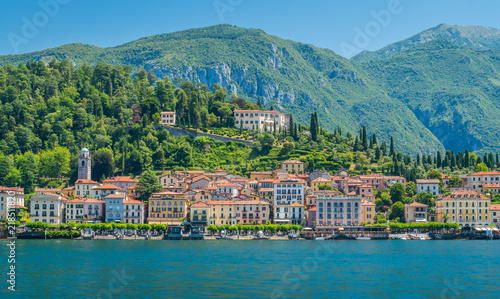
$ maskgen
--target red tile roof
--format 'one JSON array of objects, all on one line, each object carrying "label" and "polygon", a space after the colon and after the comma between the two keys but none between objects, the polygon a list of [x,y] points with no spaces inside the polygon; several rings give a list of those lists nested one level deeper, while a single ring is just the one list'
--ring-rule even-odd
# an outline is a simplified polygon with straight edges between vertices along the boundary
[{"label": "red tile roof", "polygon": [[123,201],[125,202],[122,203],[127,204],[145,204],[141,201],[129,198]]},{"label": "red tile roof", "polygon": [[75,184],[95,184],[99,185],[99,183],[95,181],[88,179],[80,179],[76,181]]},{"label": "red tile roof", "polygon": [[500,172],[476,172],[478,173],[471,174],[471,176],[474,175],[500,175]]},{"label": "red tile roof", "polygon": [[191,204],[191,208],[209,208],[209,205],[204,202],[198,202],[192,205]]},{"label": "red tile roof", "polygon": [[217,185],[217,187],[237,187],[236,185],[228,183],[225,183]]},{"label": "red tile roof", "polygon": [[416,202],[412,202],[414,203],[409,204],[409,206],[415,206],[424,207],[428,207],[428,205]]},{"label": "red tile roof", "polygon": [[95,187],[94,190],[115,190],[120,188],[115,185],[107,184],[97,187]]}]

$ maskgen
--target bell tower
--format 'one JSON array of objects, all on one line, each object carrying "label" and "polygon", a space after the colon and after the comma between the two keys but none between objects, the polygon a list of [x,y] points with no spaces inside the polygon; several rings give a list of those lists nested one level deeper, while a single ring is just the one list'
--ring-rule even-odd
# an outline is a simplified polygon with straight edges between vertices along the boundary
[{"label": "bell tower", "polygon": [[86,148],[84,148],[80,151],[80,155],[78,159],[78,179],[91,179],[91,158],[89,150]]}]

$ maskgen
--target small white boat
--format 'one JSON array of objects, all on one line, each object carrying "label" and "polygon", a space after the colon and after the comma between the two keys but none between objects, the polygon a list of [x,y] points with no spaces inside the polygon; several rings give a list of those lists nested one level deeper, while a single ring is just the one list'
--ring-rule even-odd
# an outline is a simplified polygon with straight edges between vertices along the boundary
[{"label": "small white boat", "polygon": [[369,237],[360,237],[356,238],[356,240],[371,240],[371,238]]},{"label": "small white boat", "polygon": [[404,236],[403,236],[399,239],[402,240],[406,240],[408,239]]},{"label": "small white boat", "polygon": [[426,240],[425,237],[421,236],[420,235],[419,240]]},{"label": "small white boat", "polygon": [[319,237],[315,238],[315,240],[325,240],[325,238],[323,237]]}]

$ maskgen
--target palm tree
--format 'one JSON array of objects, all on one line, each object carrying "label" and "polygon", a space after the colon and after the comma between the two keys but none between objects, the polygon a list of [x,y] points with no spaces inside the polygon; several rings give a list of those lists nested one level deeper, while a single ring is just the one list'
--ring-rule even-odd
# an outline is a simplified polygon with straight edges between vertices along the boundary
[{"label": "palm tree", "polygon": [[444,213],[443,216],[443,223],[447,223],[447,222],[449,219],[449,215],[446,213]]}]

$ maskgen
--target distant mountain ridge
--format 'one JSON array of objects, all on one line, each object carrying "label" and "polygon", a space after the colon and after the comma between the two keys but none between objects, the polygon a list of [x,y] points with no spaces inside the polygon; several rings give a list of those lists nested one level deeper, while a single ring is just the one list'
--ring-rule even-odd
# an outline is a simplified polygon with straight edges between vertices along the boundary
[{"label": "distant mountain ridge", "polygon": [[462,25],[453,26],[446,24],[442,24],[424,31],[404,40],[388,45],[376,51],[364,51],[354,56],[352,59],[361,62],[368,62],[376,60],[388,58],[410,49],[413,47],[438,39],[444,39],[460,46],[481,50],[500,49],[500,30],[491,27],[477,26],[460,26]]},{"label": "distant mountain ridge", "polygon": [[[293,113],[295,120],[308,125],[310,112],[318,111],[320,125],[331,131],[339,125],[345,131],[357,132],[362,125],[383,140],[394,137],[397,150],[407,153],[433,153],[445,149],[480,151],[500,151],[500,139],[493,128],[499,125],[496,115],[500,114],[497,101],[500,90],[500,77],[496,74],[500,67],[500,55],[496,47],[499,38],[493,29],[459,28],[463,39],[456,38],[454,26],[440,25],[419,37],[425,43],[412,42],[391,45],[395,53],[360,63],[361,58],[346,59],[329,50],[272,36],[259,29],[248,29],[227,25],[218,25],[146,37],[115,47],[105,49],[85,44],[73,44],[26,54],[0,56],[0,65],[13,64],[35,60],[49,61],[66,59],[76,65],[87,63],[93,65],[99,61],[115,65],[130,65],[136,70],[142,68],[153,71],[158,77],[180,78],[209,85],[217,84],[246,99],[261,100],[267,107],[272,104],[280,110]],[[445,36],[447,31],[455,39],[451,43]],[[475,38],[475,31],[483,38]]]}]

